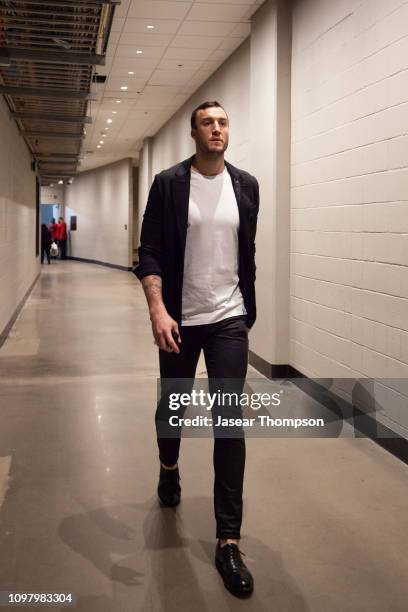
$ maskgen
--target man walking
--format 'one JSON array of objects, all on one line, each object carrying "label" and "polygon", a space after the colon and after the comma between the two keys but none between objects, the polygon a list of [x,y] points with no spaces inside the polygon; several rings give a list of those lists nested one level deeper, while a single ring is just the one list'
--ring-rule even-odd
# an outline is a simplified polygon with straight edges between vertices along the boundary
[{"label": "man walking", "polygon": [[[159,348],[160,373],[163,392],[155,415],[160,462],[158,496],[163,506],[179,505],[181,492],[178,464],[181,429],[168,434],[169,390],[179,380],[178,390],[191,390],[200,353],[203,349],[211,391],[215,389],[216,380],[236,381],[234,390],[241,389],[247,372],[248,352],[248,330],[256,319],[255,290],[255,239],[259,200],[259,188],[256,178],[224,161],[224,153],[228,146],[229,124],[227,114],[217,101],[203,102],[191,115],[191,134],[196,146],[196,155],[155,176],[151,187],[142,226],[138,266],[133,270],[142,283],[148,304],[155,342]],[[215,562],[226,586],[233,594],[243,597],[253,592],[253,578],[243,561],[238,547],[242,517],[242,503],[245,460],[245,440],[242,431],[234,435],[214,435],[214,505],[217,528]],[[224,407],[218,406],[213,412],[223,415]],[[237,406],[235,416],[241,414]]]}]

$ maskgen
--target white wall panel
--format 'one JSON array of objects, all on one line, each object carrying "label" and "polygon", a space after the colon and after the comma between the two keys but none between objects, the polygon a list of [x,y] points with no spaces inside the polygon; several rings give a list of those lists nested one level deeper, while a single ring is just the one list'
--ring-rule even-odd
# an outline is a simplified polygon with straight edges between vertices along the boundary
[{"label": "white wall panel", "polygon": [[[305,0],[295,5],[293,17],[292,97],[291,294],[291,364],[301,371],[319,376],[338,376],[339,363],[350,368],[350,376],[405,378],[408,372],[407,336],[408,328],[408,163],[406,127],[408,118],[408,40],[406,30],[408,4],[400,0],[364,2],[353,0],[326,2],[322,0]],[[407,430],[408,420],[392,400],[389,411],[382,414],[383,422],[393,423],[398,431]]]},{"label": "white wall panel", "polygon": [[31,156],[13,121],[9,117],[9,111],[1,98],[0,106],[0,262],[0,334],[9,322],[20,302],[40,271],[39,262],[35,252],[36,242],[36,175],[31,169]]},{"label": "white wall panel", "polygon": [[84,258],[131,268],[133,259],[132,233],[133,221],[133,199],[132,170],[130,158],[115,163],[82,173],[76,177],[73,185],[67,185],[65,193],[65,206],[77,215],[77,230],[70,233],[70,254],[75,257]]}]

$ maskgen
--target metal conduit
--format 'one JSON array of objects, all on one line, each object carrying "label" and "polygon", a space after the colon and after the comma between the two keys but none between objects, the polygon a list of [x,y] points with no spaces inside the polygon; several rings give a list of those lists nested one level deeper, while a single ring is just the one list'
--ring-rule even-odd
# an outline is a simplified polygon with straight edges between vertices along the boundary
[{"label": "metal conduit", "polygon": [[4,97],[33,156],[38,163],[39,174],[44,185],[57,176],[71,176],[76,173],[84,135],[85,124],[89,122],[88,105],[92,98],[91,89],[94,66],[103,63],[115,8],[120,0],[62,0],[0,0],[0,92]]}]

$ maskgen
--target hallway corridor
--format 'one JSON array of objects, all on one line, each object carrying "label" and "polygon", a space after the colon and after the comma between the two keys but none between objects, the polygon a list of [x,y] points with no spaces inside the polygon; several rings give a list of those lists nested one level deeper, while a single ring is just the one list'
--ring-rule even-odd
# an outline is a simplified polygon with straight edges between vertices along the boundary
[{"label": "hallway corridor", "polygon": [[158,362],[142,288],[132,274],[100,266],[69,261],[42,268],[43,272],[0,353],[0,591],[74,593],[77,599],[70,608],[87,612],[191,612],[243,610],[257,612],[406,612],[408,599],[408,467],[367,439],[248,439],[242,550],[255,579],[255,595],[248,601],[237,600],[225,590],[213,564],[215,529],[212,504],[212,441],[208,439],[183,439],[180,465],[183,502],[177,510],[159,508],[156,498],[158,467],[154,426],[154,416]]}]

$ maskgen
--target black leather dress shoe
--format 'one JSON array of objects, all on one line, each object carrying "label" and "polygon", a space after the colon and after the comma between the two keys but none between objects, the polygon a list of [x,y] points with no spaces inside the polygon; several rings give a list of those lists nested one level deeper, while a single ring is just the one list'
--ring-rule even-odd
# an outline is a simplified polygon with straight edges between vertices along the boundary
[{"label": "black leather dress shoe", "polygon": [[242,560],[241,554],[236,544],[227,544],[221,547],[218,541],[216,551],[215,560],[215,564],[224,582],[225,587],[234,595],[238,597],[248,597],[252,594],[254,586],[252,575]]},{"label": "black leather dress shoe", "polygon": [[163,506],[172,507],[177,506],[180,502],[181,489],[179,483],[180,479],[178,466],[175,470],[167,470],[160,466],[160,474],[158,488],[158,496],[160,501]]}]

